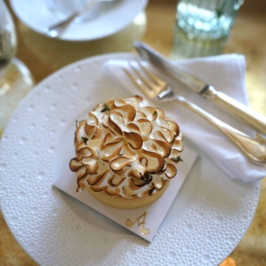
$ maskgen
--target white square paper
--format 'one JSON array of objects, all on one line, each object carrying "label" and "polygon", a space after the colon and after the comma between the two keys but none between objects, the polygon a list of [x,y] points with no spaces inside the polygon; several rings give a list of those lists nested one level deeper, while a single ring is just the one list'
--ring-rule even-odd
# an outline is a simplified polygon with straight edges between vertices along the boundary
[{"label": "white square paper", "polygon": [[183,162],[179,162],[177,169],[177,175],[171,180],[169,185],[161,197],[151,204],[135,209],[122,209],[111,207],[102,203],[93,197],[88,191],[76,192],[76,174],[67,167],[62,175],[58,178],[54,184],[54,186],[71,196],[109,218],[124,227],[148,241],[151,242],[175,198],[183,184],[198,155],[193,151],[186,147],[182,153]]}]

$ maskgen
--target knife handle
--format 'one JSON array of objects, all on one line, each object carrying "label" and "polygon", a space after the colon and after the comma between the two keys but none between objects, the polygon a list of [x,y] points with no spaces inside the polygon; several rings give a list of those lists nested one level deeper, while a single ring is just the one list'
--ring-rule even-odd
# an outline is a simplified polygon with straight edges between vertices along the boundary
[{"label": "knife handle", "polygon": [[204,98],[212,100],[220,106],[224,108],[228,113],[232,113],[235,117],[240,119],[247,124],[256,130],[264,134],[266,134],[266,117],[256,112],[250,108],[243,104],[237,101],[223,93],[216,90],[211,86],[207,86],[207,88],[202,95]]},{"label": "knife handle", "polygon": [[264,164],[265,166],[266,160],[266,142],[263,138],[259,137],[253,138],[245,134],[225,123],[207,112],[191,102],[187,100],[181,96],[177,95],[173,98],[178,102],[197,114],[213,125],[232,141],[247,157],[251,162],[258,164]]}]

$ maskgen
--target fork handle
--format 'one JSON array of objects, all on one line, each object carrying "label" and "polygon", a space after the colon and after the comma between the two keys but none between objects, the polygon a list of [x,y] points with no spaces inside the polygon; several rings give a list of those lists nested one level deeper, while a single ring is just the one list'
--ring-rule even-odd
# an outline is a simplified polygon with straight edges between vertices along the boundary
[{"label": "fork handle", "polygon": [[196,113],[209,122],[227,136],[246,156],[253,162],[257,164],[266,163],[266,141],[258,139],[253,138],[243,133],[223,122],[217,118],[207,112],[196,105],[187,100],[181,96],[175,96],[174,100],[176,100],[180,103]]},{"label": "fork handle", "polygon": [[252,127],[256,130],[264,134],[266,134],[266,117],[258,113],[253,110],[230,97],[223,93],[216,90],[211,86],[207,86],[207,88],[202,95],[206,98],[214,101],[219,105],[236,117],[240,119],[248,125]]}]

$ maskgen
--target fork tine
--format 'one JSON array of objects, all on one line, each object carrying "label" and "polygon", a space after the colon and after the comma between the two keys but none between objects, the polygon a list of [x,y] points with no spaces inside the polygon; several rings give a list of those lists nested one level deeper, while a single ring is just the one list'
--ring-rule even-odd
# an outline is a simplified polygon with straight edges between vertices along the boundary
[{"label": "fork tine", "polygon": [[152,91],[154,90],[154,85],[157,85],[152,83],[154,82],[151,80],[149,80],[143,75],[142,74],[131,62],[129,64],[131,68],[137,75],[139,80],[144,84]]},{"label": "fork tine", "polygon": [[137,61],[138,65],[139,65],[146,74],[146,75],[150,77],[151,81],[152,79],[154,83],[157,83],[155,84],[162,87],[166,85],[166,82],[163,80],[158,76],[152,72],[147,69],[138,59]]},{"label": "fork tine", "polygon": [[140,90],[149,97],[151,98],[155,98],[157,96],[156,92],[155,92],[150,84],[147,79],[145,79],[137,69],[131,65],[130,66],[138,76],[135,76],[125,68],[123,68],[123,70],[127,75]]}]

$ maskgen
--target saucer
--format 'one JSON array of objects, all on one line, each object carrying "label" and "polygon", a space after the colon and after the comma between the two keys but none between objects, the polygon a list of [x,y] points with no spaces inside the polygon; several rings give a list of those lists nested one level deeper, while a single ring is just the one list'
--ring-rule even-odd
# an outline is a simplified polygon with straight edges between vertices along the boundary
[{"label": "saucer", "polygon": [[[110,8],[105,12],[85,21],[77,23],[73,22],[69,24],[61,34],[57,38],[62,40],[71,41],[88,41],[98,39],[112,35],[129,25],[140,12],[144,10],[147,4],[147,0],[128,0],[122,1],[115,1],[112,8]],[[30,0],[10,0],[11,6],[18,18],[31,29],[43,35],[46,35],[47,29],[50,26],[60,21],[60,19],[54,12],[50,10],[46,0],[36,0],[38,1]]]}]

